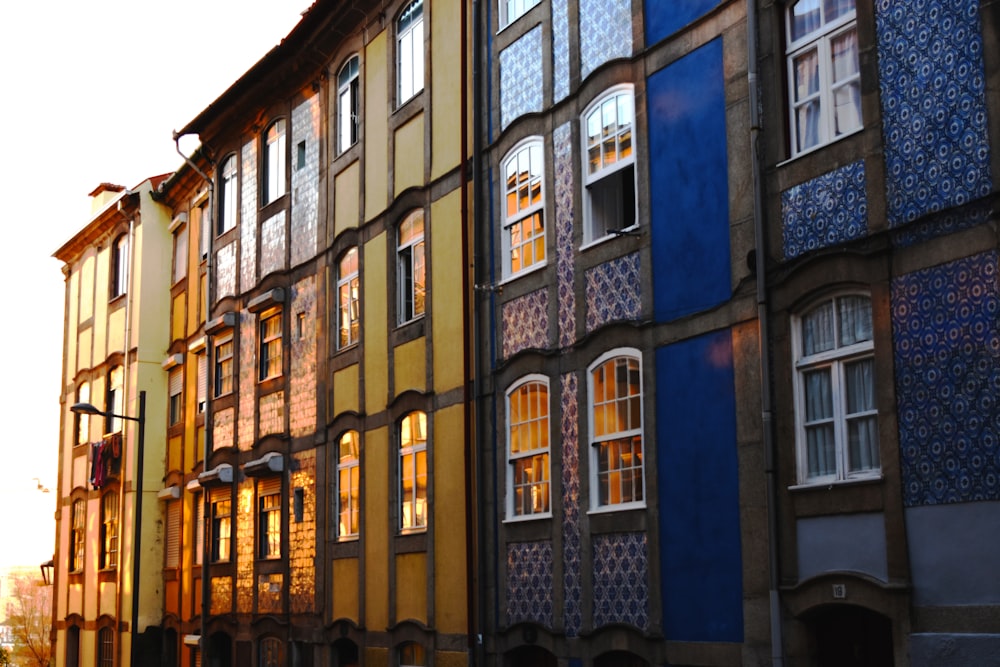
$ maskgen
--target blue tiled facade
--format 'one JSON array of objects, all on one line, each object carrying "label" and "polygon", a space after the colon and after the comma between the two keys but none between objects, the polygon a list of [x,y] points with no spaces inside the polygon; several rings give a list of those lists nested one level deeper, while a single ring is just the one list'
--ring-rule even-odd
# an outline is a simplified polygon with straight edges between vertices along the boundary
[{"label": "blue tiled facade", "polygon": [[500,81],[501,125],[505,127],[523,114],[541,111],[543,102],[542,49],[542,30],[540,26],[531,30],[500,53]]},{"label": "blue tiled facade", "polygon": [[632,55],[632,20],[630,3],[613,0],[580,0],[580,32],[581,74],[585,78],[601,65],[615,58],[626,58]]},{"label": "blue tiled facade", "polygon": [[637,319],[641,313],[640,274],[640,260],[637,252],[615,259],[588,270],[585,275],[585,290],[587,306],[586,326],[588,333],[605,324],[615,321]]},{"label": "blue tiled facade", "polygon": [[507,558],[507,608],[506,617],[508,625],[528,621],[551,626],[553,615],[553,553],[551,541],[513,544],[508,545]]},{"label": "blue tiled facade", "polygon": [[648,564],[646,538],[646,533],[625,533],[619,534],[601,535],[593,540],[593,565],[594,627],[615,623],[620,623],[643,629],[647,628],[648,616]]},{"label": "blue tiled facade", "polygon": [[867,234],[867,202],[864,160],[859,160],[782,192],[781,203],[784,257],[790,259],[811,251],[828,247],[863,237]]}]

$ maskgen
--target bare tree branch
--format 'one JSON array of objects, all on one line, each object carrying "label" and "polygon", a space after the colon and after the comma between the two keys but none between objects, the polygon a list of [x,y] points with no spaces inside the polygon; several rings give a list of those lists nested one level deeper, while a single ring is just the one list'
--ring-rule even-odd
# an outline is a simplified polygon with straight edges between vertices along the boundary
[{"label": "bare tree branch", "polygon": [[11,578],[12,597],[7,609],[8,621],[14,635],[14,647],[11,658],[19,659],[18,663],[35,667],[49,667],[52,651],[50,639],[52,587],[43,585],[34,577],[20,575]]}]

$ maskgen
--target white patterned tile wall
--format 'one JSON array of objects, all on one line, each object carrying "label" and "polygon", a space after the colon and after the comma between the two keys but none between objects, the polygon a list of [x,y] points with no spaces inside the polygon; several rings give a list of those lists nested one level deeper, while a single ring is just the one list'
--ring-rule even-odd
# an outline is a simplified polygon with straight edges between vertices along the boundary
[{"label": "white patterned tile wall", "polygon": [[633,319],[637,319],[641,312],[640,260],[637,252],[605,262],[587,271],[585,275],[587,308],[586,322],[588,333],[609,322]]},{"label": "white patterned tile wall", "polygon": [[503,357],[508,358],[522,350],[531,348],[543,349],[548,347],[548,293],[546,289],[541,289],[504,303],[501,307],[502,315],[502,341]]},{"label": "white patterned tile wall", "polygon": [[[291,225],[291,265],[295,266],[315,256],[317,244],[317,236],[319,188],[320,105],[318,96],[314,95],[293,110],[292,119],[292,166],[291,170],[292,190]],[[304,146],[304,163],[299,165],[299,144]]]},{"label": "white patterned tile wall", "polygon": [[501,126],[505,127],[518,117],[526,113],[542,111],[543,101],[542,50],[542,28],[538,25],[509,46],[500,53],[500,80]]},{"label": "white patterned tile wall", "polygon": [[244,145],[242,150],[241,189],[241,203],[240,236],[242,253],[240,259],[240,273],[241,289],[245,291],[251,289],[256,282],[257,229],[258,209],[257,182],[257,157],[256,140],[251,140]]},{"label": "white patterned tile wall", "polygon": [[620,0],[580,0],[580,30],[581,74],[584,79],[602,64],[616,58],[629,58],[632,54],[632,26],[631,3]]},{"label": "white patterned tile wall", "polygon": [[261,254],[260,260],[262,277],[277,271],[285,270],[285,251],[286,247],[285,232],[285,224],[286,216],[285,211],[281,210],[262,223],[260,232]]},{"label": "white patterned tile wall", "polygon": [[573,194],[572,133],[570,123],[565,123],[553,132],[554,153],[553,166],[555,177],[556,249],[559,339],[560,346],[566,347],[574,344],[576,327],[574,278],[575,272],[575,245],[573,241],[573,227],[574,223]]}]

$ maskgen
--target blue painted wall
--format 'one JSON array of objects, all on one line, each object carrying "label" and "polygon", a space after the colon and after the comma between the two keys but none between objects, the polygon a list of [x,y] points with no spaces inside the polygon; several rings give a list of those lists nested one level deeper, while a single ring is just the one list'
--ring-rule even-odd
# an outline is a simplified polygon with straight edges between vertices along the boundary
[{"label": "blue painted wall", "polygon": [[656,268],[653,273],[655,318],[660,322],[710,308],[727,300],[731,294],[726,128],[722,42],[716,39],[653,75],[647,81],[649,144],[651,237]]},{"label": "blue painted wall", "polygon": [[743,641],[741,544],[740,539],[734,372],[730,331],[724,330],[660,348],[656,352],[657,455],[662,551],[661,567],[665,633],[667,640],[686,641]]},{"label": "blue painted wall", "polygon": [[718,0],[647,0],[644,4],[644,15],[646,30],[646,44],[651,45],[667,37],[720,4]]}]

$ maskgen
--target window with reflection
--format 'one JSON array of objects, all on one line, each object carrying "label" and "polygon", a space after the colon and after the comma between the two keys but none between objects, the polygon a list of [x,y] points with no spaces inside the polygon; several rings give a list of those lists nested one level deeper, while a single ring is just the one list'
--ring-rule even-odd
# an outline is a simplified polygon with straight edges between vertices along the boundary
[{"label": "window with reflection", "polygon": [[359,260],[357,247],[353,247],[342,256],[338,264],[337,286],[338,298],[338,349],[346,348],[358,342],[360,331],[360,293]]},{"label": "window with reflection", "polygon": [[336,495],[337,501],[336,514],[338,518],[337,537],[342,538],[358,537],[359,531],[360,484],[360,440],[358,431],[351,430],[343,434],[338,442],[337,479],[337,488]]},{"label": "window with reflection", "polygon": [[344,152],[358,141],[359,117],[359,57],[355,55],[348,59],[338,74],[337,130],[338,154]]},{"label": "window with reflection", "polygon": [[504,226],[502,244],[504,277],[511,277],[545,264],[546,257],[546,240],[544,214],[543,174],[544,170],[542,139],[534,138],[515,148],[503,161],[504,181]]},{"label": "window with reflection", "polygon": [[550,515],[550,472],[549,457],[550,439],[548,379],[542,376],[530,376],[512,387],[507,393],[508,449],[508,518],[529,517],[536,515],[545,516]]},{"label": "window with reflection", "polygon": [[424,88],[424,45],[423,0],[412,0],[401,13],[396,23],[397,55],[397,107],[402,105]]},{"label": "window with reflection", "polygon": [[286,150],[285,121],[280,119],[270,125],[264,135],[264,164],[263,183],[264,204],[272,202],[285,194],[286,168]]},{"label": "window with reflection", "polygon": [[403,531],[424,530],[427,526],[427,417],[425,412],[410,412],[401,421],[399,427],[399,490],[400,526]]},{"label": "window with reflection", "polygon": [[641,358],[637,350],[620,350],[605,355],[589,368],[588,378],[590,421],[592,496],[592,508],[624,508],[644,506],[644,481]]},{"label": "window with reflection", "polygon": [[219,217],[216,234],[220,235],[236,227],[237,188],[238,184],[237,177],[237,161],[235,155],[230,155],[224,161],[220,170],[221,178],[218,197],[219,197]]},{"label": "window with reflection", "polygon": [[398,298],[398,322],[402,324],[422,316],[425,309],[426,287],[426,263],[424,237],[424,215],[422,209],[410,213],[399,226],[398,233],[397,256]]},{"label": "window with reflection", "polygon": [[631,228],[637,224],[634,146],[634,113],[633,90],[631,86],[623,86],[611,90],[587,108],[583,118],[583,134],[585,143],[583,240],[585,244],[607,237],[617,231]]}]

